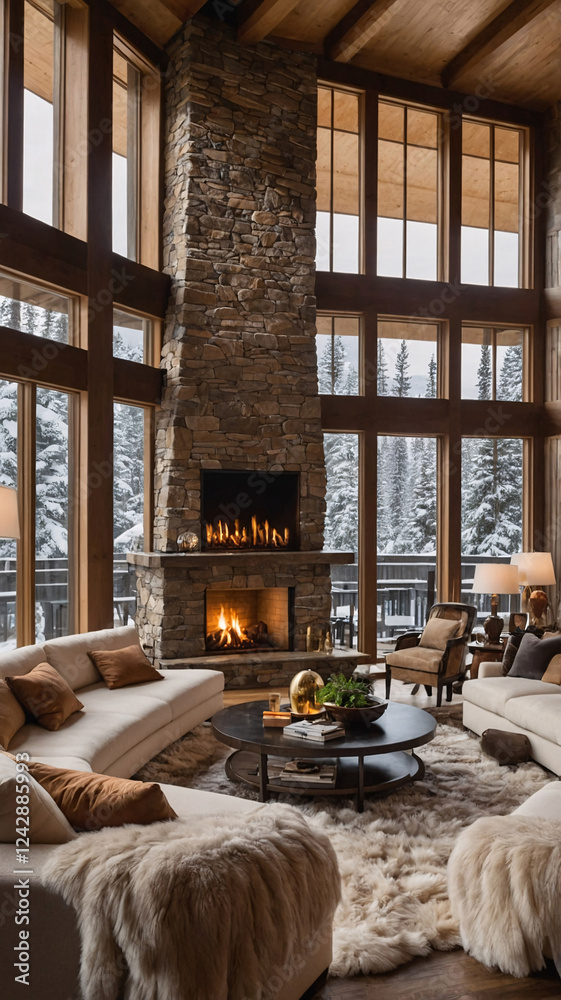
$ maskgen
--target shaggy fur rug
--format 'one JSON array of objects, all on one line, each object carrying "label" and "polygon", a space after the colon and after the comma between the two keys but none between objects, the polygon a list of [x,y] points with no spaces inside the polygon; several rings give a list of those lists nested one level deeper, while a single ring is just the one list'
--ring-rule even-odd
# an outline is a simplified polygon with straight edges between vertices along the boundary
[{"label": "shaggy fur rug", "polygon": [[[332,976],[344,976],[385,972],[433,949],[448,950],[460,945],[460,934],[447,897],[447,863],[458,833],[481,816],[507,814],[551,779],[551,775],[533,762],[515,767],[502,767],[481,752],[478,738],[464,730],[461,720],[462,705],[431,709],[439,723],[435,740],[418,750],[427,767],[424,779],[384,797],[366,799],[364,814],[357,814],[352,801],[344,799],[313,799],[285,796],[281,799],[299,809],[314,828],[327,834],[336,852],[343,883],[343,897],[335,916]],[[148,763],[137,775],[140,779],[200,788],[248,798],[258,797],[248,786],[231,782],[224,773],[224,761],[232,751],[215,740],[207,723],[175,743]]]}]

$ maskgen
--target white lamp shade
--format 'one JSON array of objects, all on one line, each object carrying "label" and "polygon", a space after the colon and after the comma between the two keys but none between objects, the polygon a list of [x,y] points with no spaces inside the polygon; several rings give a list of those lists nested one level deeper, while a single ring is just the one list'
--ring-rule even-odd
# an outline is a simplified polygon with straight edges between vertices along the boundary
[{"label": "white lamp shade", "polygon": [[524,586],[540,584],[544,586],[549,586],[555,584],[556,580],[551,553],[547,552],[523,552],[511,555],[511,563],[517,566],[519,577],[519,583]]},{"label": "white lamp shade", "polygon": [[16,490],[10,487],[0,486],[0,537],[19,539],[20,535],[17,494]]},{"label": "white lamp shade", "polygon": [[519,587],[518,569],[515,565],[502,563],[498,564],[477,564],[476,566],[472,589],[472,593],[481,594],[511,594],[518,593]]}]

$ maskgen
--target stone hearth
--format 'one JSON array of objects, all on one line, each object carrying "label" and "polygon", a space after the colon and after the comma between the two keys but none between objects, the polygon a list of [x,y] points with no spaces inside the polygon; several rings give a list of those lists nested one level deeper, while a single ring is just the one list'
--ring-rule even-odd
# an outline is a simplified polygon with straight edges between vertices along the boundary
[{"label": "stone hearth", "polygon": [[[162,354],[166,382],[156,430],[154,552],[129,556],[137,569],[140,600],[137,621],[144,647],[155,662],[185,666],[205,654],[205,590],[292,588],[294,604],[292,646],[294,653],[304,653],[307,626],[330,620],[330,562],[353,562],[353,554],[322,552],[326,485],[315,341],[315,209],[316,87],[315,56],[286,52],[267,42],[250,48],[239,45],[230,29],[197,18],[180,32],[169,47],[165,164],[166,190],[164,233],[165,266],[173,281]],[[201,470],[242,471],[246,476],[294,472],[297,476],[297,551],[211,551],[177,554],[177,537],[187,529],[202,537]],[[229,684],[255,683],[250,660],[229,669]],[[287,673],[277,667],[259,673],[259,683],[281,683]]]}]

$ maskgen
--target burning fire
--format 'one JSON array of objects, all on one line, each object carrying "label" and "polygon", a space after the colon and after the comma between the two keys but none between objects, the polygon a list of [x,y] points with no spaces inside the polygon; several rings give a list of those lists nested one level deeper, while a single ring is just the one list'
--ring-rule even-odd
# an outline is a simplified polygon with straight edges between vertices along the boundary
[{"label": "burning fire", "polygon": [[207,636],[207,648],[217,650],[221,649],[225,650],[244,649],[274,648],[274,642],[269,634],[266,623],[261,621],[247,627],[242,627],[240,621],[238,613],[230,608],[229,615],[225,612],[223,604],[216,619],[216,626]]},{"label": "burning fire", "polygon": [[247,633],[241,628],[238,615],[230,608],[230,617],[228,620],[222,605],[218,620],[217,627],[222,633],[219,642],[220,645],[230,645],[235,641],[234,636],[237,636],[241,643],[247,639]]},{"label": "burning fire", "polygon": [[285,527],[281,534],[276,528],[272,528],[267,519],[262,525],[254,515],[251,520],[251,528],[248,532],[245,526],[240,529],[239,519],[234,520],[234,530],[231,531],[226,521],[219,520],[217,527],[213,528],[211,524],[205,523],[207,547],[212,548],[216,547],[233,549],[238,548],[287,548],[290,538],[289,529]]}]

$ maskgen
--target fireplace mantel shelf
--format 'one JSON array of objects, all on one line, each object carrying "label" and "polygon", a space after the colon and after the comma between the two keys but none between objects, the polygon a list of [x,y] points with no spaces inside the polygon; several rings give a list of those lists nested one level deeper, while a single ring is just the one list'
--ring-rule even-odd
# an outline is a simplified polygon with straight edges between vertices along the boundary
[{"label": "fireplace mantel shelf", "polygon": [[323,652],[279,651],[232,654],[207,653],[200,656],[167,660],[162,659],[158,665],[163,669],[189,669],[205,667],[218,670],[226,666],[241,665],[265,668],[277,665],[291,665],[309,668],[315,664],[324,666],[332,663],[335,672],[346,664],[354,664],[369,663],[373,660],[370,655],[354,649],[336,647],[331,654]]},{"label": "fireplace mantel shelf", "polygon": [[221,564],[227,565],[234,561],[236,565],[268,562],[284,565],[353,564],[356,556],[351,552],[318,550],[292,551],[260,549],[240,551],[232,550],[215,552],[211,551],[197,552],[171,552],[127,553],[127,563],[151,569],[168,568],[179,569],[183,567],[190,569]]}]

